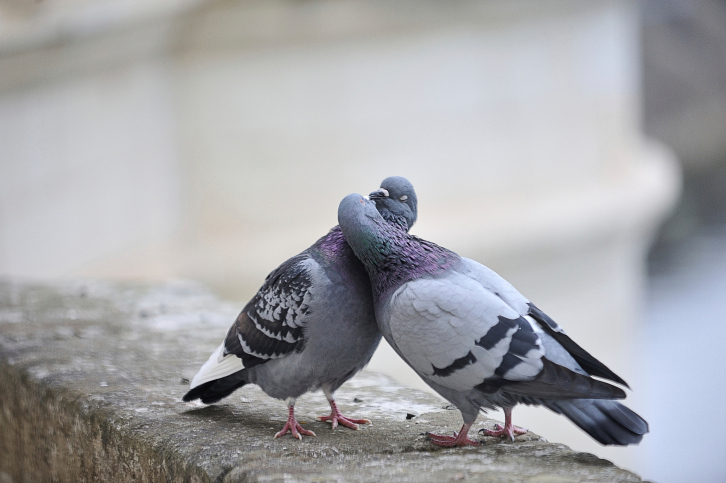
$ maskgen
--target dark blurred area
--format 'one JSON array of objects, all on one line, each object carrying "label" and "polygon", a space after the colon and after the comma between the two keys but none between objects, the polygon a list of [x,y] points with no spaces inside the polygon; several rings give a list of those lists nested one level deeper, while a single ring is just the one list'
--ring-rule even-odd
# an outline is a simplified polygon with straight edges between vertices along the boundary
[{"label": "dark blurred area", "polygon": [[644,129],[647,134],[664,142],[675,151],[683,167],[683,194],[675,211],[663,227],[650,256],[651,267],[655,269],[668,260],[668,256],[689,238],[703,232],[723,231],[726,227],[726,2],[722,0],[695,1],[647,0],[642,2],[643,20],[642,34],[643,48],[643,89]]}]

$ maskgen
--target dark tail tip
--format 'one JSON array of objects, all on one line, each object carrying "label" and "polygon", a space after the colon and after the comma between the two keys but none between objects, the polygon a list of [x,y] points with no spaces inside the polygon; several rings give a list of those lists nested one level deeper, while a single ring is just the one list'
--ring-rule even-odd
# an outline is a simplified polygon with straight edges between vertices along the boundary
[{"label": "dark tail tip", "polygon": [[202,396],[216,381],[211,381],[200,385],[188,391],[181,399],[185,402],[190,402],[197,399],[201,398]]},{"label": "dark tail tip", "polygon": [[199,399],[206,404],[212,404],[228,396],[237,389],[247,384],[245,371],[238,371],[238,372],[222,378],[204,383],[188,391],[182,398],[183,402],[188,402]]},{"label": "dark tail tip", "polygon": [[604,445],[616,445],[623,446],[640,443],[644,434],[649,432],[648,423],[637,414],[619,402],[608,400],[563,400],[553,401],[547,406],[554,411],[562,414],[600,443]]}]

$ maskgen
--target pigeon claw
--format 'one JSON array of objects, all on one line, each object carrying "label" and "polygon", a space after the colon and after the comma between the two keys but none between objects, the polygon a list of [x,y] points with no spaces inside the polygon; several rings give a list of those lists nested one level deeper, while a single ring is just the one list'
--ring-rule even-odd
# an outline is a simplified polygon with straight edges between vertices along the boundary
[{"label": "pigeon claw", "polygon": [[287,421],[285,425],[282,430],[276,433],[273,438],[274,439],[278,438],[290,432],[292,436],[302,441],[302,435],[311,436],[317,436],[314,432],[303,428],[296,419],[294,415],[294,408],[291,406],[289,409],[289,416]]},{"label": "pigeon claw", "polygon": [[517,427],[510,424],[508,425],[506,424],[503,426],[497,423],[494,430],[485,429],[481,429],[478,431],[486,436],[501,437],[508,437],[512,443],[515,441],[515,434],[518,435],[524,434],[528,432],[528,430],[524,428]]},{"label": "pigeon claw", "polygon": [[334,429],[339,425],[347,427],[354,430],[359,430],[359,424],[372,424],[371,420],[365,419],[354,419],[346,417],[341,414],[336,415],[331,413],[331,415],[325,416],[319,416],[316,420],[324,422],[330,421],[333,429]]},{"label": "pigeon claw", "polygon": [[334,400],[330,400],[331,410],[331,414],[326,416],[319,416],[316,420],[324,422],[330,421],[333,430],[340,425],[355,430],[359,430],[359,424],[373,424],[369,419],[357,419],[349,418],[343,415],[338,408]]},{"label": "pigeon claw", "polygon": [[476,446],[480,445],[480,442],[472,440],[468,438],[468,431],[470,426],[464,425],[459,433],[454,432],[454,436],[448,436],[431,433],[426,433],[426,439],[432,442],[434,445],[444,447],[472,446]]},{"label": "pigeon claw", "polygon": [[312,431],[304,429],[297,421],[293,421],[291,425],[289,420],[282,429],[282,430],[275,434],[273,439],[278,438],[290,432],[292,436],[302,441],[302,435],[309,436],[316,436],[316,434]]}]

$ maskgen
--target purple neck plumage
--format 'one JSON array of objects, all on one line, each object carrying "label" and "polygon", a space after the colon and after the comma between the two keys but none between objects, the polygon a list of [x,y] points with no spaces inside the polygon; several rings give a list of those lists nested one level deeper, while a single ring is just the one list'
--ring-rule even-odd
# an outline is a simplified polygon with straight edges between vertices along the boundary
[{"label": "purple neck plumage", "polygon": [[435,275],[444,272],[459,262],[460,258],[457,254],[433,243],[408,234],[405,230],[396,225],[389,224],[381,221],[372,225],[377,236],[368,237],[354,244],[353,249],[356,255],[363,262],[370,277],[374,292],[378,298],[384,298],[404,283],[429,275]]},{"label": "purple neck plumage", "polygon": [[312,256],[326,269],[331,267],[333,272],[339,275],[344,284],[358,285],[362,283],[368,285],[369,283],[368,276],[362,263],[356,256],[349,244],[347,242],[339,226],[335,226],[326,235],[319,239],[311,249]]},{"label": "purple neck plumage", "polygon": [[[316,243],[322,253],[334,257],[341,254],[346,254],[350,253],[354,256],[353,252],[346,240],[339,225],[336,225],[323,237],[319,239]],[[387,211],[380,211],[381,215],[387,223],[395,225],[400,229],[407,232],[409,228],[407,219],[402,215],[395,215]]]},{"label": "purple neck plumage", "polygon": [[324,236],[316,243],[321,251],[322,252],[334,256],[339,253],[351,250],[339,226],[335,226]]}]

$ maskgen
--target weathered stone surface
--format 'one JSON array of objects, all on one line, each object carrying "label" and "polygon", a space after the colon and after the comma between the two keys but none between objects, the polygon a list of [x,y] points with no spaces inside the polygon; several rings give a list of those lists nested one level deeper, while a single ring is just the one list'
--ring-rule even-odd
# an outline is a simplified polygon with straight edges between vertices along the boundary
[{"label": "weathered stone surface", "polygon": [[[513,445],[490,437],[478,448],[439,449],[429,444],[421,433],[429,430],[448,432],[460,427],[459,411],[446,409],[446,403],[430,395],[396,385],[385,376],[363,372],[337,392],[338,404],[350,415],[369,418],[374,423],[356,432],[343,428],[331,431],[329,425],[314,420],[330,409],[320,392],[299,398],[296,411],[304,426],[318,433],[299,442],[288,435],[274,441],[271,436],[285,424],[285,404],[266,396],[257,387],[245,387],[215,406],[180,402],[192,375],[219,342],[239,308],[222,303],[194,284],[184,282],[148,287],[92,282],[72,282],[44,286],[0,281],[0,483],[34,481],[215,481],[220,482],[265,481],[483,481],[577,482],[581,481],[640,482],[637,476],[589,454],[574,452],[563,445],[550,443],[531,433],[519,437]],[[476,427],[491,426],[492,421],[482,417]]]}]

